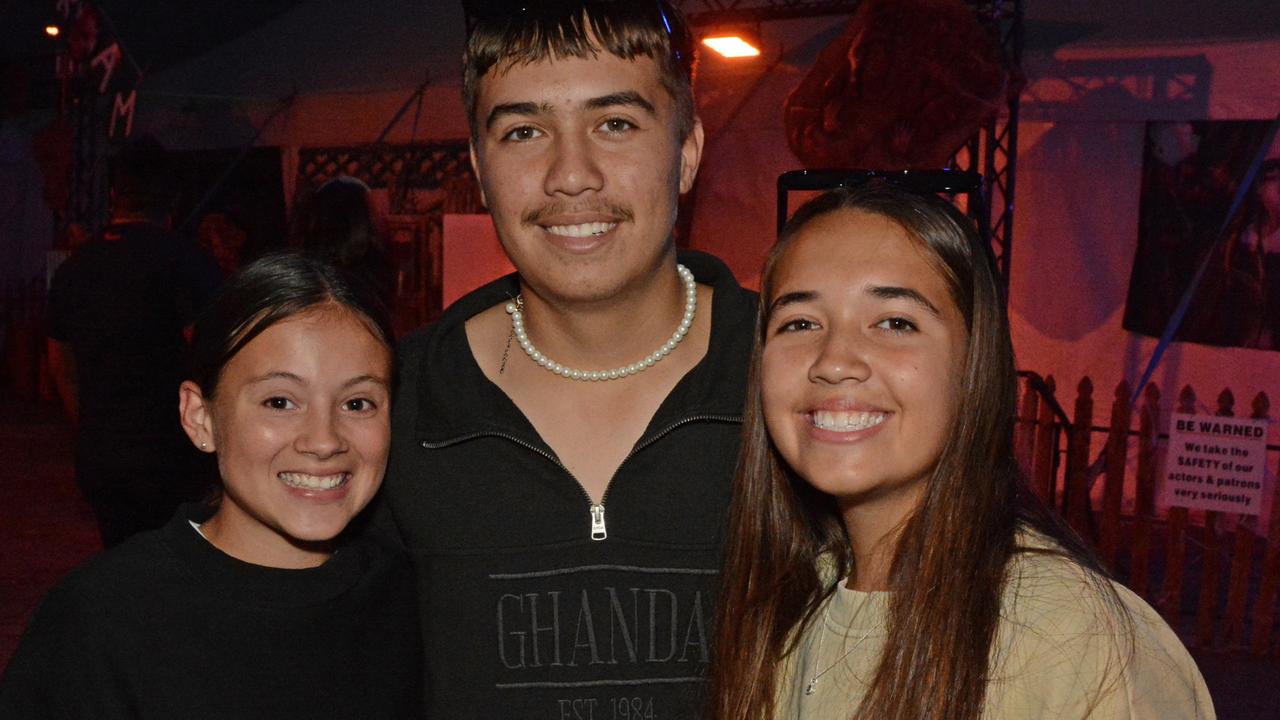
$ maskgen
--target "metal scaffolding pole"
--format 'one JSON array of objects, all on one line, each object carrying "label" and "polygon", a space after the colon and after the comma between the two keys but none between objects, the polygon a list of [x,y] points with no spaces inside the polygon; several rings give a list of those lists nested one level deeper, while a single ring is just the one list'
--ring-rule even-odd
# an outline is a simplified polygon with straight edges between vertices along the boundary
[{"label": "metal scaffolding pole", "polygon": [[[999,116],[989,121],[952,157],[947,168],[978,173],[983,179],[983,203],[970,203],[968,211],[992,245],[1006,291],[1009,283],[1013,243],[1013,221],[1019,100],[1017,92],[1011,92]],[[861,5],[861,0],[684,0],[677,2],[695,27],[709,27],[776,20],[851,14]],[[976,17],[997,44],[1011,71],[1016,74],[1021,66],[1023,43],[1023,0],[966,0]]]}]

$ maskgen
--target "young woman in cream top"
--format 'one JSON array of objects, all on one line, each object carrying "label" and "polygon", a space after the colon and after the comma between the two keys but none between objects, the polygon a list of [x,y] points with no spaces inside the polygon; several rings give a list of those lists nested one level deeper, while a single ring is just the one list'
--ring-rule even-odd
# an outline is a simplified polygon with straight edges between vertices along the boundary
[{"label": "young woman in cream top", "polygon": [[714,720],[892,718],[1213,718],[1213,709],[1203,680],[1177,637],[1145,602],[1105,576],[1074,537],[1022,487],[1011,451],[1017,381],[1007,321],[992,254],[965,217],[944,201],[875,181],[822,195],[797,211],[766,263],[743,447],[733,502],[712,669],[710,715]]}]

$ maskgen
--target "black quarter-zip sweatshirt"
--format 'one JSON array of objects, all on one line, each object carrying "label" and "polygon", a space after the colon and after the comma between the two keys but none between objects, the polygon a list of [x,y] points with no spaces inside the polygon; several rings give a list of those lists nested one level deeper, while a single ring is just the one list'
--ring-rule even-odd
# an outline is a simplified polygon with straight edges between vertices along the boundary
[{"label": "black quarter-zip sweatshirt", "polygon": [[429,718],[676,719],[699,717],[728,500],[738,450],[746,379],[757,301],[755,294],[740,287],[724,264],[707,254],[681,252],[679,259],[701,283],[713,286],[711,337],[706,355],[670,392],[609,484],[600,512],[511,400],[483,375],[470,349],[463,326],[468,318],[519,293],[515,274],[495,281],[458,300],[436,323],[406,338],[400,349],[400,383],[393,410],[393,444],[382,502],[414,564],[420,590]]}]

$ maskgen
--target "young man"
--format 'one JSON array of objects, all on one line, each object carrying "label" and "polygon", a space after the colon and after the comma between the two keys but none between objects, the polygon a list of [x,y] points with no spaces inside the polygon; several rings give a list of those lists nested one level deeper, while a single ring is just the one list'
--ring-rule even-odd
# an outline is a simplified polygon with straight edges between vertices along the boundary
[{"label": "young man", "polygon": [[684,20],[665,2],[523,3],[501,16],[479,17],[464,57],[464,97],[471,120],[473,165],[501,241],[518,272],[461,298],[436,324],[404,341],[385,502],[419,574],[427,665],[427,714],[451,718],[693,718],[698,716],[725,514],[738,443],[755,303],[717,259],[694,253],[677,255],[672,235],[678,198],[694,181],[703,139],[691,96],[692,46]]}]

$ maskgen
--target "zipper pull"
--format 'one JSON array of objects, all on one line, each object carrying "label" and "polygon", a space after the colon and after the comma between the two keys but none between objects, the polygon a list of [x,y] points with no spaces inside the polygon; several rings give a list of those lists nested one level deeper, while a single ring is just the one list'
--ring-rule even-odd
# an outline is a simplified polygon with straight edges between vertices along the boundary
[{"label": "zipper pull", "polygon": [[591,524],[591,539],[594,541],[601,541],[607,539],[607,533],[605,521],[605,509],[603,504],[594,504],[590,506]]}]

